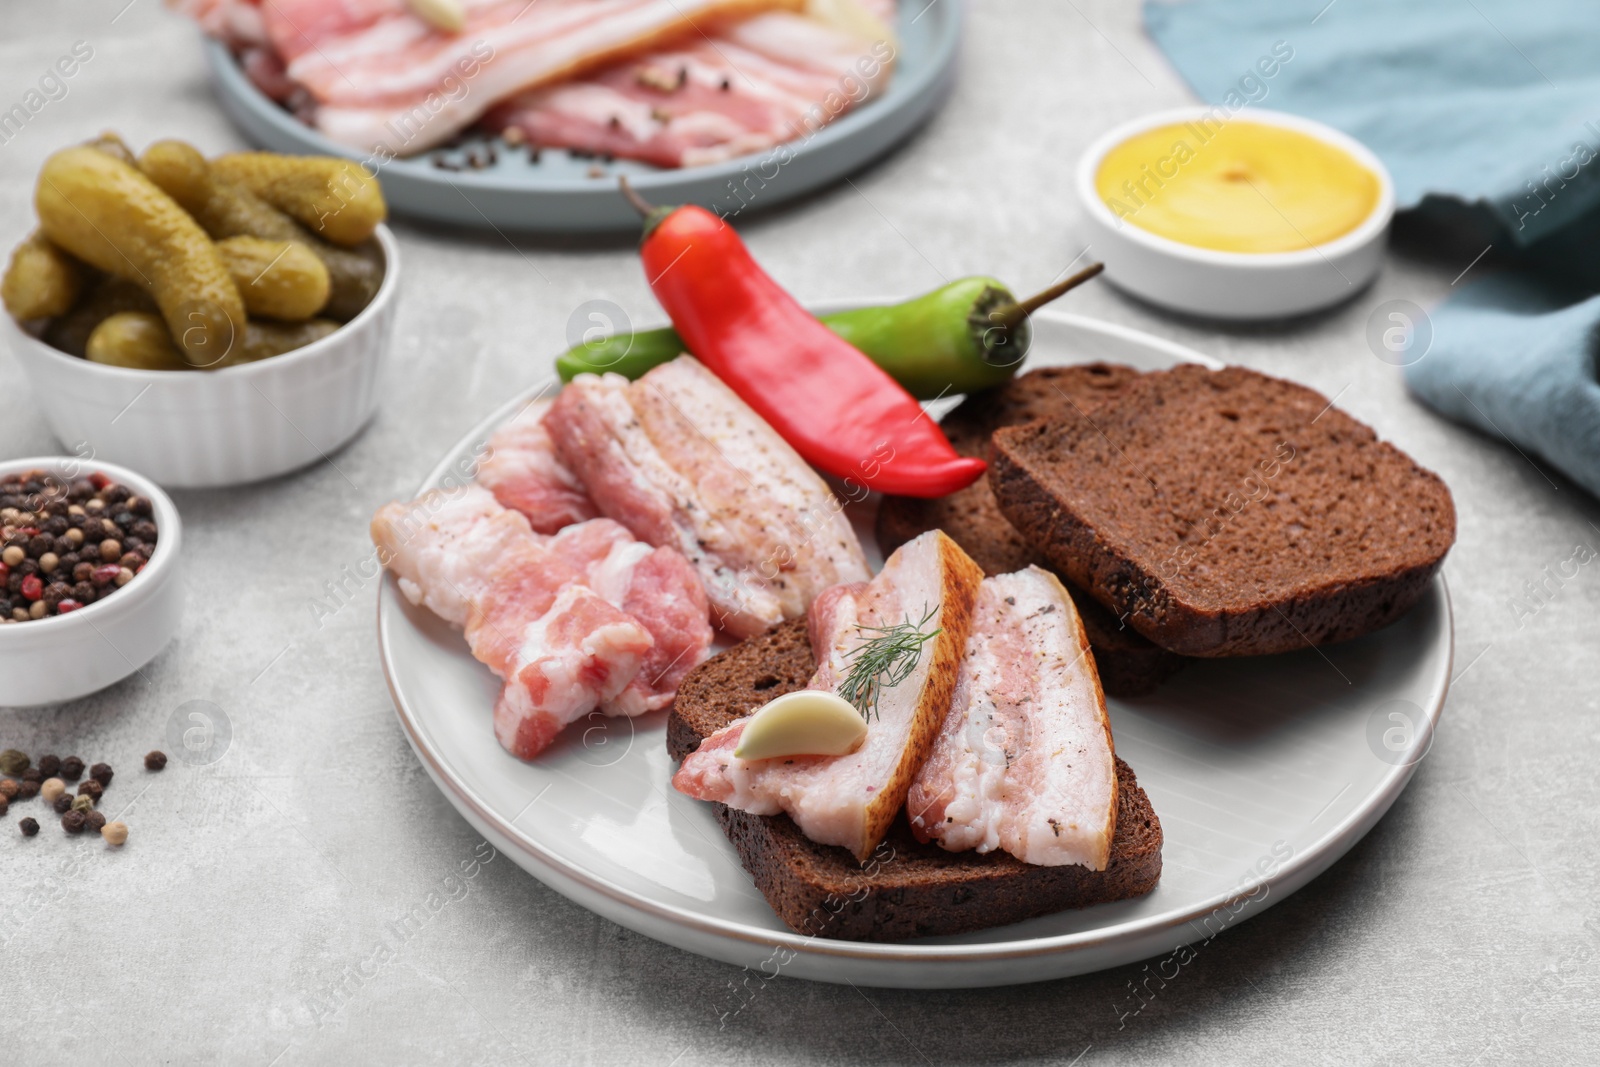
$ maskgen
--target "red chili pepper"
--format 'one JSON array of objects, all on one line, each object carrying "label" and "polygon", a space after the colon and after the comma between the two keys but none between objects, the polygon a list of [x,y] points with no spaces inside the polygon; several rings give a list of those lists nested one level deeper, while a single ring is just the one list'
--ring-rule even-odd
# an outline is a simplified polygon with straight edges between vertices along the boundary
[{"label": "red chili pepper", "polygon": [[695,206],[652,209],[626,190],[638,208],[649,211],[640,255],[651,287],[688,349],[783,436],[803,458],[820,470],[890,494],[929,498],[946,495],[974,483],[987,469],[982,459],[960,456],[918,402],[873,361],[823,325],[765,273],[732,228],[710,212]]}]

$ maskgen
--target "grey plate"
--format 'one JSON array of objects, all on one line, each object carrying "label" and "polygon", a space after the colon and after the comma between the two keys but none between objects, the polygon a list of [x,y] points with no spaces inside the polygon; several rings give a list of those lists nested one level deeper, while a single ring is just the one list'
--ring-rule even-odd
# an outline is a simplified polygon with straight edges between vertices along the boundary
[{"label": "grey plate", "polygon": [[[572,727],[533,763],[522,763],[501,750],[492,733],[491,709],[500,684],[469,653],[459,632],[406,602],[387,578],[378,597],[378,649],[401,723],[424,768],[458,812],[504,854],[564,896],[626,927],[683,949],[771,974],[878,986],[957,987],[1036,982],[1162,956],[1152,968],[1169,978],[1215,937],[1293,892],[1329,867],[1371,828],[1401,793],[1430,744],[1449,685],[1453,638],[1449,596],[1441,575],[1411,612],[1387,629],[1345,644],[1269,657],[1193,662],[1151,696],[1108,701],[1117,753],[1132,767],[1164,826],[1164,872],[1148,896],[956,936],[874,945],[795,935],[776,920],[718,826],[710,806],[672,791],[663,715],[621,720],[597,715]],[[1196,352],[1124,327],[1047,310],[1036,315],[1030,367],[1104,359],[1157,370],[1186,360],[1218,365]],[[474,427],[422,482],[436,487],[538,389],[531,389]],[[878,563],[870,501],[851,512],[871,560]],[[1131,993],[1121,1012],[1140,1007]]]},{"label": "grey plate", "polygon": [[[434,166],[432,153],[390,162],[379,170],[384,193],[395,212],[471,227],[553,232],[636,231],[640,219],[617,193],[616,176],[624,173],[643,196],[656,203],[696,203],[724,215],[775,205],[830,183],[874,160],[910,135],[943,100],[952,83],[964,11],[964,0],[944,0],[927,5],[911,0],[899,10],[897,67],[885,93],[829,125],[795,148],[786,165],[766,153],[697,168],[663,169],[629,161],[605,163],[546,149],[535,164],[524,150],[497,149],[498,162],[481,170],[447,171]],[[207,39],[206,54],[223,109],[252,141],[272,151],[365,158],[303,125],[256,89],[223,45]],[[487,142],[469,140],[447,154],[455,159]],[[598,165],[600,176],[588,175]]]}]

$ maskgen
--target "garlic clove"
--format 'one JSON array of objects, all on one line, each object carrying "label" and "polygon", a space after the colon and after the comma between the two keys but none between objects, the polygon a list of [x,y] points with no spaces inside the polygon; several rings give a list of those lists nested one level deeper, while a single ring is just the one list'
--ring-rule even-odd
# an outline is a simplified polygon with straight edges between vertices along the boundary
[{"label": "garlic clove", "polygon": [[777,698],[760,709],[744,726],[734,756],[752,760],[804,755],[837,756],[855,752],[865,740],[868,728],[865,720],[851,704],[835,694],[816,690],[800,690]]},{"label": "garlic clove", "polygon": [[412,12],[436,29],[450,33],[459,33],[464,29],[466,21],[465,11],[461,0],[407,0]]}]

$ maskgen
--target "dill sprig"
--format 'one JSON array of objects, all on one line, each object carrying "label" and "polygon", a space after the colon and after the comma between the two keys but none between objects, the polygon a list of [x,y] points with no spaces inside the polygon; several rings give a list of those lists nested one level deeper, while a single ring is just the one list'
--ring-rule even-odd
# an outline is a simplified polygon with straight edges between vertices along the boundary
[{"label": "dill sprig", "polygon": [[884,689],[891,688],[905,681],[914,672],[923,646],[943,629],[923,630],[937,612],[937,608],[927,608],[920,621],[913,623],[909,619],[891,626],[857,626],[858,632],[874,634],[848,654],[849,666],[838,689],[839,696],[852,704],[869,723],[877,714],[878,699]]}]

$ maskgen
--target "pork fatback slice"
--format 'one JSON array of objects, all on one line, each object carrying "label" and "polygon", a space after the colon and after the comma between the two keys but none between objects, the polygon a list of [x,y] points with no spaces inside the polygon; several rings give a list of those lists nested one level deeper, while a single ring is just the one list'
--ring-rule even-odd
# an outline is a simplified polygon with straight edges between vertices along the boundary
[{"label": "pork fatback slice", "polygon": [[864,861],[883,838],[904,805],[910,784],[929,754],[950,706],[983,572],[942,531],[929,531],[900,547],[867,585],[819,601],[827,613],[828,640],[816,646],[821,661],[807,688],[837,693],[860,646],[877,635],[871,628],[922,622],[924,630],[938,629],[938,635],[923,644],[914,669],[902,684],[881,690],[862,747],[848,755],[745,760],[734,755],[748,715],[710,736],[684,760],[672,783],[680,792],[758,815],[787,813],[806,836],[819,843],[842,846]]},{"label": "pork fatback slice", "polygon": [[694,570],[676,549],[653,547],[635,539],[624,527],[610,519],[596,519],[567,527],[548,541],[552,553],[584,574],[589,588],[642,623],[655,639],[636,676],[618,696],[600,705],[607,714],[636,715],[670,706],[684,676],[708,657],[713,635],[705,593]]},{"label": "pork fatback slice", "polygon": [[501,506],[485,488],[471,485],[451,492],[435,490],[411,502],[385,505],[372,520],[372,535],[385,565],[396,573],[403,595],[463,629],[472,654],[505,682],[494,711],[495,734],[511,754],[529,760],[550,743],[563,726],[618,698],[634,680],[655,642],[645,625],[586,586],[584,573],[560,559],[529,526],[526,518]]},{"label": "pork fatback slice", "polygon": [[722,382],[692,357],[682,356],[631,383],[619,375],[579,375],[561,391],[545,421],[562,461],[575,473],[600,511],[652,545],[677,548],[696,570],[707,595],[713,624],[737,638],[749,637],[804,614],[819,593],[837,584],[864,581],[869,577],[864,554],[839,500],[787,442]]},{"label": "pork fatback slice", "polygon": [[[774,12],[723,25],[714,35],[685,37],[662,50],[641,54],[573,81],[565,81],[509,98],[484,118],[489,129],[519,128],[535,146],[577,149],[641,160],[663,167],[701,166],[772,148],[781,143],[805,139],[852,108],[881,95],[889,80],[896,48],[888,38],[868,39],[798,14]],[[759,177],[749,193],[755,195],[762,184]]]},{"label": "pork fatback slice", "polygon": [[552,535],[566,526],[596,518],[599,514],[575,475],[560,461],[543,420],[553,401],[540,398],[527,404],[490,437],[488,453],[480,464],[476,478],[501,504],[526,516],[535,532]]},{"label": "pork fatback slice", "polygon": [[981,586],[952,707],[933,750],[911,787],[906,808],[915,836],[953,851],[1001,849],[1027,863],[1048,866],[1075,864],[1104,871],[1115,828],[1117,792],[1113,743],[1102,690],[1087,640],[1071,598],[1056,576],[1034,565],[1023,570],[986,579]]},{"label": "pork fatback slice", "polygon": [[438,29],[418,15],[408,0],[273,0],[260,6],[265,32],[284,61],[288,76],[315,100],[315,124],[326,136],[348,147],[393,156],[411,155],[449,140],[499,101],[524,90],[565,80],[682,36],[694,37],[714,29],[720,20],[803,6],[798,0],[463,0],[465,26],[457,34]]}]

